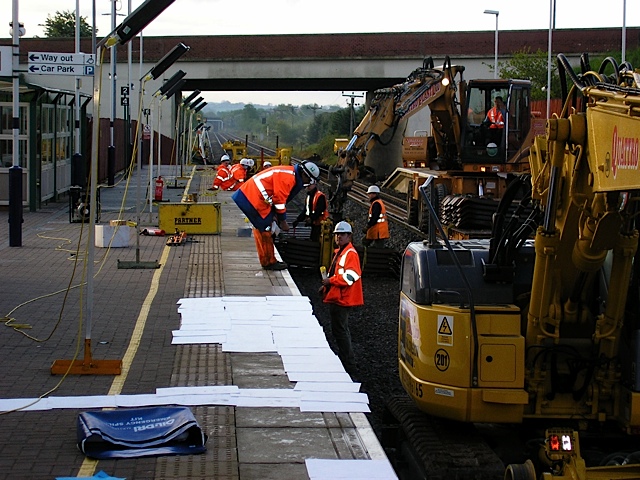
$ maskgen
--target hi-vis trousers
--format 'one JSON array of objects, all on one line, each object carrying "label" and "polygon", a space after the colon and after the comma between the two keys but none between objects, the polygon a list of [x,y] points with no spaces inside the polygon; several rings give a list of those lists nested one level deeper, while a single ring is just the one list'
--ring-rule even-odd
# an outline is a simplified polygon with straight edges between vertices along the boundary
[{"label": "hi-vis trousers", "polygon": [[262,267],[266,267],[277,262],[275,255],[275,249],[272,231],[261,231],[255,228],[254,227],[253,233],[259,260]]}]

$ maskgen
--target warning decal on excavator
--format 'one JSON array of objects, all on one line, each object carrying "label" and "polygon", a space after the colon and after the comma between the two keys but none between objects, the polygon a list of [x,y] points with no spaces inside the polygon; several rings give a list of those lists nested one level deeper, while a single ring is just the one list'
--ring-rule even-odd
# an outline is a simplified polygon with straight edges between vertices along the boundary
[{"label": "warning decal on excavator", "polygon": [[453,330],[454,320],[452,316],[443,315],[439,315],[437,321],[437,344],[442,345],[453,346]]}]

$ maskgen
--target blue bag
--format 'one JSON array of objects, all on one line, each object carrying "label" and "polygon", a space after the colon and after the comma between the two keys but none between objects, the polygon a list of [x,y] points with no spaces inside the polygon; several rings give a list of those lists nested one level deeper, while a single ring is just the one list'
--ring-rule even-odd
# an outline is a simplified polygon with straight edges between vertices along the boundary
[{"label": "blue bag", "polygon": [[78,447],[88,457],[97,459],[120,458],[130,458],[148,456],[194,454],[205,452],[207,436],[203,433],[191,411],[185,407],[154,407],[137,409],[123,409],[108,411],[85,412],[78,415],[77,434]]}]

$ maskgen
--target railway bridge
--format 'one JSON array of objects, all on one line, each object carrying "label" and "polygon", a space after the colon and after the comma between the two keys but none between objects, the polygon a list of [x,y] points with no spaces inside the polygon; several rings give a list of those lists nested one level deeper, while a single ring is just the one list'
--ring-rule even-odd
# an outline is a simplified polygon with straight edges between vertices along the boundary
[{"label": "railway bridge", "polygon": [[[178,110],[176,99],[182,98],[179,91],[170,101],[152,103],[152,96],[162,84],[179,70],[186,72],[183,92],[202,91],[373,91],[402,81],[429,56],[437,65],[448,55],[453,63],[464,65],[466,79],[491,77],[494,58],[494,31],[471,32],[435,32],[229,36],[146,37],[103,51],[102,66],[95,69],[101,80],[100,110],[102,138],[115,138],[115,171],[123,170],[127,162],[125,126],[127,116],[134,120],[140,118],[140,78],[180,42],[191,48],[161,77],[145,84],[143,106],[152,106],[152,117],[145,119],[167,144],[163,152],[170,152]],[[72,133],[69,126],[74,124],[74,101],[75,77],[65,75],[41,75],[29,73],[28,52],[75,52],[74,38],[22,38],[19,45],[21,93],[20,97],[29,131],[22,132],[20,139],[27,146],[21,160],[28,188],[25,195],[31,208],[68,190],[71,180]],[[620,50],[622,30],[614,28],[554,30],[553,50],[574,59],[585,51],[594,54]],[[507,31],[499,32],[499,61],[505,61],[515,52],[527,49],[547,51],[548,30]],[[87,138],[85,117],[93,115],[93,82],[85,76],[79,86],[82,99],[81,138]],[[12,101],[12,80],[10,76],[0,76],[0,107],[9,108]],[[631,50],[640,46],[640,28],[626,28],[627,48]],[[103,145],[99,153],[99,177],[107,176],[107,146]],[[40,135],[36,121],[45,110],[51,131]],[[0,185],[5,182],[11,157],[5,154],[0,165]],[[91,39],[82,39],[81,52],[92,52]],[[12,142],[11,132],[0,132],[0,141]],[[111,79],[110,55],[114,55],[115,76]],[[0,39],[0,46],[11,46],[12,38]],[[127,87],[130,95],[125,103],[122,92]],[[88,148],[85,143],[82,154],[88,159]],[[0,191],[0,204],[6,204],[6,198]],[[115,128],[115,135],[110,135],[110,128]]]},{"label": "railway bridge", "polygon": [[[492,77],[495,31],[454,32],[367,33],[357,34],[290,34],[286,35],[145,37],[142,43],[143,61],[140,70],[147,71],[180,41],[191,48],[165,75],[167,79],[179,69],[186,71],[184,91],[220,91],[328,91],[339,90],[370,91],[402,81],[427,57],[432,57],[437,65],[447,54],[454,63],[465,65],[465,78],[479,78]],[[562,52],[569,58],[574,58],[587,51],[592,55],[619,50],[621,46],[621,30],[614,28],[597,29],[560,29],[553,32],[553,52]],[[516,52],[526,49],[547,51],[548,30],[499,31],[499,61],[505,61]],[[74,39],[53,39],[27,38],[20,41],[21,63],[26,64],[28,51],[75,52]],[[109,53],[116,52],[117,78],[116,92],[120,92],[119,86],[127,83],[128,46],[119,46],[107,52],[104,61],[110,62]],[[73,89],[73,77],[36,75],[26,72],[24,76],[27,82],[53,87]],[[141,44],[137,39],[131,42],[134,86],[138,79]],[[626,28],[628,50],[640,47],[640,28]],[[91,44],[89,38],[81,43],[82,52],[91,52]],[[103,68],[103,84],[108,85],[109,68]],[[0,39],[0,45],[11,45],[11,39]],[[89,95],[92,90],[85,85],[84,89]]]}]

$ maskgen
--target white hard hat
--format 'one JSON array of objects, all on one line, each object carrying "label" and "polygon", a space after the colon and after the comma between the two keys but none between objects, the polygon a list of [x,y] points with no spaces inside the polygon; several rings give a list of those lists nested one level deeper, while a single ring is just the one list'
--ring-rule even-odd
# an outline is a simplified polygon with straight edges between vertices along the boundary
[{"label": "white hard hat", "polygon": [[341,221],[336,224],[333,232],[334,234],[341,233],[352,233],[352,229],[351,225],[347,222],[345,221]]},{"label": "white hard hat", "polygon": [[244,159],[241,159],[240,164],[249,168],[253,167],[254,163],[253,159],[246,158],[242,158]]},{"label": "white hard hat", "polygon": [[263,164],[263,167],[270,167],[272,166],[271,162],[267,161],[266,160]]},{"label": "white hard hat", "polygon": [[372,193],[380,193],[380,189],[379,187],[375,185],[370,185],[367,190],[367,194]]},{"label": "white hard hat", "polygon": [[320,170],[318,166],[314,163],[312,162],[304,161],[300,164],[302,168],[308,175],[312,181],[316,181],[319,179],[320,175]]},{"label": "white hard hat", "polygon": [[224,156],[223,154],[220,160],[222,162],[226,161],[230,161],[230,157],[228,155],[224,154]]}]

